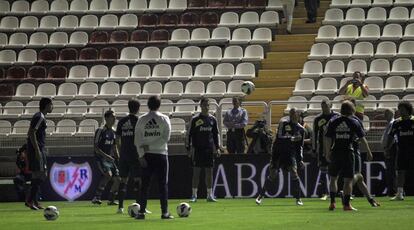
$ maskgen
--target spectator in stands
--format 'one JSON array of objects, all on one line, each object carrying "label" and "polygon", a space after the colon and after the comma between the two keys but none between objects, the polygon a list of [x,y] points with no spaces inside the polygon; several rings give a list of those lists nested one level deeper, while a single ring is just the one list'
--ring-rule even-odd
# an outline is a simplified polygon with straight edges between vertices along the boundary
[{"label": "spectator in stands", "polygon": [[244,127],[248,124],[248,115],[246,110],[240,106],[240,100],[238,97],[234,97],[232,101],[234,107],[230,110],[225,113],[223,122],[227,129],[228,129],[227,134],[227,140],[226,144],[228,153],[233,154],[233,153],[240,154],[244,153],[245,149],[246,139]]},{"label": "spectator in stands", "polygon": [[363,78],[361,72],[357,71],[353,73],[353,78],[350,80],[339,89],[339,94],[348,96],[349,97],[359,101],[356,101],[356,109],[355,116],[356,116],[361,120],[363,120],[364,110],[364,106],[362,102],[360,101],[362,100],[369,95],[369,90],[367,86],[363,84]]},{"label": "spectator in stands", "polygon": [[246,132],[246,136],[252,139],[249,145],[247,152],[247,154],[270,154],[271,150],[272,140],[272,131],[268,129],[266,124],[266,120],[257,120],[254,125],[254,126],[247,130]]},{"label": "spectator in stands", "polygon": [[38,202],[38,192],[42,183],[46,179],[47,175],[47,163],[45,143],[46,135],[46,128],[47,128],[45,116],[53,110],[53,104],[51,98],[41,98],[39,105],[39,112],[35,113],[32,118],[30,123],[30,127],[28,132],[27,149],[27,153],[29,164],[29,169],[32,173],[31,190],[28,196],[27,201],[28,206],[33,210],[38,210],[43,208]]},{"label": "spectator in stands", "polygon": [[390,140],[390,145],[388,148],[387,144],[389,140],[387,139],[389,138],[388,134],[393,124],[394,120],[394,111],[390,109],[386,109],[384,112],[384,116],[387,123],[385,127],[385,129],[381,139],[382,146],[384,150],[385,163],[386,167],[386,175],[387,191],[387,195],[391,197],[395,195],[396,189],[396,182],[395,184],[396,173],[395,164],[397,147],[394,139]]},{"label": "spectator in stands", "polygon": [[307,19],[306,23],[314,23],[316,22],[317,14],[317,10],[319,6],[319,1],[317,0],[305,0],[305,6],[307,13]]},{"label": "spectator in stands", "polygon": [[284,20],[287,24],[286,28],[286,32],[289,34],[291,34],[291,30],[293,19],[293,13],[295,5],[295,0],[282,0],[283,12],[284,16]]}]

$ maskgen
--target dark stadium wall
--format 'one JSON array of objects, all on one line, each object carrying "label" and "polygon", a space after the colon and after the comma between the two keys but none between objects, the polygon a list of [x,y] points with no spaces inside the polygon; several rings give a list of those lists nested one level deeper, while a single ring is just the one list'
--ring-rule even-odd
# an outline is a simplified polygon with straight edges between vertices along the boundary
[{"label": "dark stadium wall", "polygon": [[[54,157],[48,159],[49,170],[49,178],[42,188],[42,197],[46,200],[88,200],[93,198],[100,176],[97,166],[93,157]],[[257,191],[264,181],[267,174],[268,163],[269,157],[264,155],[226,155],[216,159],[216,166],[214,172],[214,183],[215,195],[219,198],[242,198],[253,197],[257,195]],[[190,159],[185,156],[170,156],[169,192],[170,198],[188,199],[191,195],[191,180],[192,172]],[[385,185],[385,167],[382,159],[375,159],[371,162],[365,162],[363,169],[367,185],[371,192],[378,196],[382,196],[386,194]],[[301,189],[304,197],[316,197],[318,193],[318,185],[321,178],[314,159],[309,156],[305,157],[306,167],[300,171],[301,183]],[[267,195],[271,197],[292,197],[291,182],[289,178],[285,175],[280,174],[278,182],[268,191]],[[156,181],[154,181],[149,194],[151,198],[158,198],[158,190]],[[412,180],[408,179],[406,189],[408,195],[414,194],[414,188]],[[205,197],[204,179],[200,183],[199,197]],[[10,193],[14,190],[1,185],[0,191],[3,195],[5,192]],[[10,200],[15,200],[15,196],[1,196],[1,201]],[[128,198],[133,199],[132,186],[129,186]],[[357,195],[359,191],[354,191]],[[102,197],[105,198],[106,194]]]}]

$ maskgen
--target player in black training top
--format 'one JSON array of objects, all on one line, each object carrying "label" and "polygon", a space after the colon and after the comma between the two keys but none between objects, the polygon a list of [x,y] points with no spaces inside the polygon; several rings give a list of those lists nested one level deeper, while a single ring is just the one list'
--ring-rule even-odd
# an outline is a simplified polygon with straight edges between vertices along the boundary
[{"label": "player in black training top", "polygon": [[212,191],[213,168],[214,164],[214,157],[220,153],[219,135],[217,121],[215,117],[209,114],[209,100],[203,97],[200,101],[201,113],[192,118],[188,132],[188,137],[186,141],[186,148],[188,152],[188,156],[192,159],[193,166],[192,189],[192,196],[190,202],[196,202],[197,198],[197,191],[199,183],[200,173],[203,168],[205,171],[205,181],[207,189],[207,202],[217,202]]},{"label": "player in black training top", "polygon": [[27,205],[33,210],[44,209],[38,202],[38,193],[40,186],[47,176],[47,164],[45,143],[47,126],[45,116],[53,110],[53,104],[51,99],[47,98],[41,98],[39,105],[39,112],[35,113],[32,118],[30,123],[30,127],[28,132],[27,147],[27,154],[29,165],[29,169],[32,173],[31,189],[29,194],[27,198]]},{"label": "player in black training top", "polygon": [[128,102],[129,114],[118,121],[116,132],[116,144],[118,149],[120,153],[119,166],[119,172],[121,179],[118,196],[119,204],[117,213],[123,213],[124,209],[123,205],[125,196],[127,191],[128,178],[133,179],[134,183],[134,188],[136,202],[138,203],[138,198],[141,185],[141,169],[140,164],[138,159],[138,155],[136,147],[134,143],[135,133],[135,127],[138,120],[137,115],[139,111],[140,105],[139,101],[135,100],[129,100]]},{"label": "player in black training top", "polygon": [[329,101],[323,100],[321,104],[322,113],[315,117],[313,124],[312,151],[316,154],[318,162],[318,166],[320,170],[321,192],[321,200],[326,200],[328,196],[328,188],[327,181],[326,177],[328,169],[328,163],[325,156],[323,142],[326,129],[328,122],[333,118],[341,115],[336,112],[331,110],[331,104]]},{"label": "player in black training top", "polygon": [[351,101],[344,101],[341,106],[341,115],[329,121],[324,142],[326,157],[328,162],[330,162],[328,168],[328,173],[330,177],[330,194],[331,202],[328,210],[332,210],[336,209],[335,198],[338,189],[337,184],[338,177],[340,173],[344,178],[344,187],[343,185],[344,196],[343,201],[344,205],[343,209],[346,211],[353,211],[357,210],[353,208],[350,203],[350,198],[352,191],[352,184],[355,172],[354,166],[355,162],[354,157],[354,150],[353,145],[355,140],[359,138],[366,148],[368,152],[368,155],[372,155],[367,142],[363,128],[358,121],[353,118],[353,114],[355,113],[355,108]]},{"label": "player in black training top", "polygon": [[405,179],[406,171],[413,170],[414,168],[414,157],[413,153],[412,148],[414,141],[414,123],[413,108],[411,102],[403,101],[398,104],[398,112],[400,113],[401,117],[395,120],[389,133],[388,143],[387,144],[388,148],[392,147],[392,142],[393,138],[395,138],[397,145],[396,163],[397,173],[397,193],[395,197],[391,198],[392,201],[404,200],[404,192],[403,188],[405,183]]},{"label": "player in black training top", "polygon": [[272,151],[272,156],[270,161],[269,174],[263,186],[259,191],[259,195],[256,199],[256,204],[260,205],[265,195],[266,189],[271,183],[275,183],[277,177],[280,169],[281,169],[285,172],[289,172],[293,181],[293,193],[296,199],[296,204],[301,206],[303,203],[300,198],[300,184],[297,170],[298,168],[303,168],[304,164],[302,160],[303,158],[303,150],[305,130],[299,123],[299,112],[293,107],[289,112],[289,119],[283,118],[279,124],[275,141],[274,140]]},{"label": "player in black training top", "polygon": [[117,194],[120,180],[119,176],[119,172],[115,161],[119,159],[119,154],[117,148],[115,144],[115,139],[116,137],[115,132],[112,128],[115,122],[115,117],[112,110],[111,112],[110,110],[105,112],[104,116],[105,120],[105,124],[103,128],[98,128],[95,133],[94,144],[96,160],[98,165],[98,167],[102,174],[102,177],[98,186],[95,196],[92,201],[93,204],[102,204],[101,196],[108,182],[112,179],[112,184],[109,195],[108,200],[108,205],[115,205],[119,204],[114,201]]}]

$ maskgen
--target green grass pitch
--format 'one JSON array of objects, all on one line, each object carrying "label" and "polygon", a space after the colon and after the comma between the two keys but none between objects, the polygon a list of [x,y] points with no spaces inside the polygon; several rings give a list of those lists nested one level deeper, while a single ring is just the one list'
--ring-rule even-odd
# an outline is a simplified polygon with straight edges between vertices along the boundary
[{"label": "green grass pitch", "polygon": [[[148,207],[153,213],[146,216],[146,220],[136,220],[125,214],[115,214],[117,207],[104,204],[100,206],[94,206],[89,201],[67,202],[44,202],[43,206],[56,205],[60,211],[60,217],[55,221],[45,221],[42,211],[31,211],[20,203],[0,203],[0,229],[5,230],[24,229],[61,230],[98,229],[102,230],[131,229],[191,229],[195,230],[206,229],[255,229],[293,229],[310,230],[315,229],[319,230],[332,229],[338,230],[343,229],[356,229],[393,230],[414,229],[414,197],[406,197],[405,201],[399,202],[391,202],[385,197],[378,199],[381,204],[380,208],[371,208],[365,198],[356,198],[353,202],[354,207],[358,208],[358,212],[343,212],[340,206],[334,211],[328,211],[329,201],[321,201],[317,199],[304,199],[304,207],[296,206],[293,198],[264,199],[261,206],[257,206],[253,199],[221,199],[216,203],[208,203],[203,199],[199,199],[197,203],[191,204],[193,210],[189,218],[177,218],[175,209],[177,205],[187,200],[169,200],[170,212],[174,214],[176,218],[172,220],[160,220],[159,200],[150,200]],[[125,201],[126,207],[133,201]]]}]

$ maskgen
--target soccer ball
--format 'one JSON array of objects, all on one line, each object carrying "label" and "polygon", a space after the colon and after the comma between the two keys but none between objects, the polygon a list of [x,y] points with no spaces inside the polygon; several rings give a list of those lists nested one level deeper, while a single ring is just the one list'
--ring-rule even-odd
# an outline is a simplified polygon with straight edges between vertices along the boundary
[{"label": "soccer ball", "polygon": [[140,205],[137,203],[133,203],[129,205],[128,208],[128,212],[129,216],[135,218],[137,216],[140,209]]},{"label": "soccer ball", "polygon": [[188,203],[182,202],[184,203],[180,203],[177,207],[177,213],[179,217],[188,217],[190,214],[192,210],[190,205]]},{"label": "soccer ball", "polygon": [[59,217],[59,213],[58,209],[54,206],[48,206],[48,207],[44,209],[44,216],[46,219],[47,220],[55,220]]},{"label": "soccer ball", "polygon": [[252,93],[255,89],[255,86],[253,82],[249,81],[244,81],[246,82],[243,82],[241,86],[241,90],[244,94],[248,95]]}]

